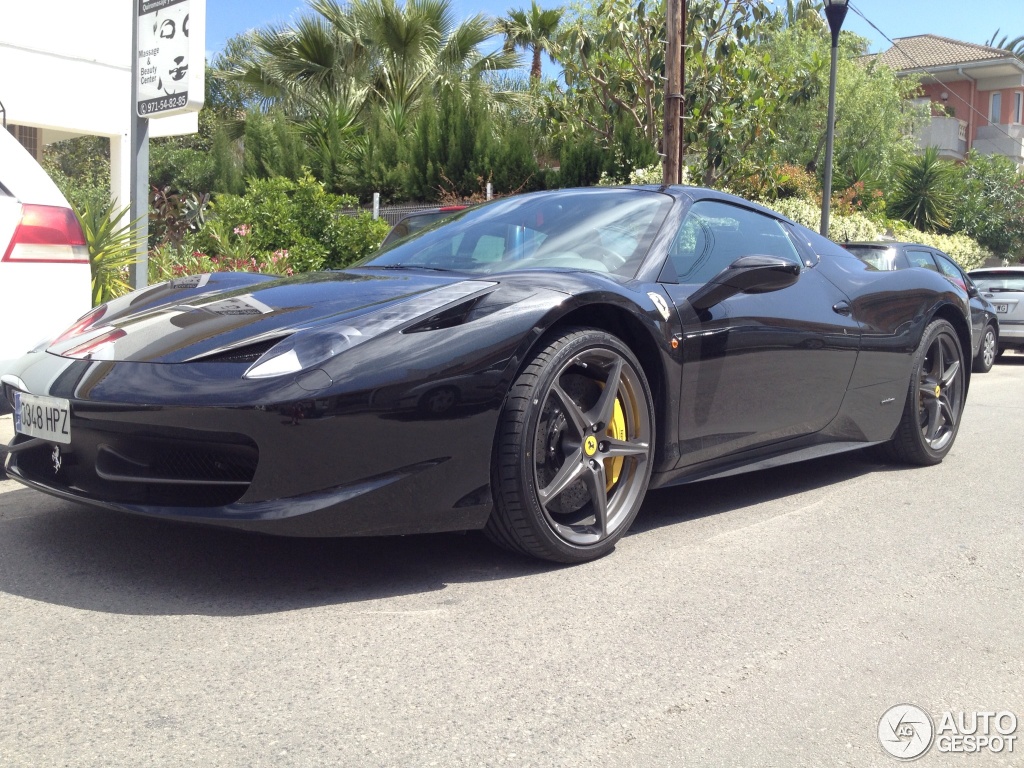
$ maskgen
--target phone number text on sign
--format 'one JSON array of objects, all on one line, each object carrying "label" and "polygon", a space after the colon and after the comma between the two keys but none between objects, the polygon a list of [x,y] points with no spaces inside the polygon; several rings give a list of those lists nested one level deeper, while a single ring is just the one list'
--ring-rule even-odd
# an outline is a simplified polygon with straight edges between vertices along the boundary
[{"label": "phone number text on sign", "polygon": [[138,109],[140,115],[146,115],[178,108],[186,106],[188,99],[188,94],[187,92],[167,97],[155,99],[139,102]]}]

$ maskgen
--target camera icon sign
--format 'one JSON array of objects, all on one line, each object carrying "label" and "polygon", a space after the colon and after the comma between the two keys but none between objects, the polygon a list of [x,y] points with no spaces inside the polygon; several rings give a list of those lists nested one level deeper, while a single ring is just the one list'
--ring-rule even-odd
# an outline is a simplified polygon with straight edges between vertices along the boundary
[{"label": "camera icon sign", "polygon": [[934,726],[930,715],[924,710],[914,705],[901,704],[892,707],[883,714],[878,723],[878,737],[882,747],[891,756],[904,761],[913,760],[925,754],[931,746],[934,738]]}]

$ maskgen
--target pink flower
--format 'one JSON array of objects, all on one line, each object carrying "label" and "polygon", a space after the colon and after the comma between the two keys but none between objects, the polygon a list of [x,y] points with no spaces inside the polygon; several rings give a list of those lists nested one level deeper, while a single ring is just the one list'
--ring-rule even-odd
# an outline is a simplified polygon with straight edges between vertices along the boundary
[{"label": "pink flower", "polygon": [[250,226],[247,224],[243,224],[239,226],[234,228],[233,232],[237,235],[243,237],[247,236],[250,232]]}]

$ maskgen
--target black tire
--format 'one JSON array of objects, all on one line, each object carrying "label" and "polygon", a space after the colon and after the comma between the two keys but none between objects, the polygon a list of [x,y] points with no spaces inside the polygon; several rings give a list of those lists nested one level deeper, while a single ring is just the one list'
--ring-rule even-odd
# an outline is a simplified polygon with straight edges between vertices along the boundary
[{"label": "black tire", "polygon": [[988,373],[991,369],[999,353],[997,335],[995,329],[992,325],[986,325],[978,352],[973,361],[972,367],[972,371],[976,373]]},{"label": "black tire", "polygon": [[[497,433],[492,478],[495,507],[484,531],[492,541],[508,549],[537,558],[564,563],[586,562],[607,554],[628,529],[642,504],[651,473],[655,430],[653,400],[643,369],[629,348],[613,335],[594,329],[572,329],[552,341],[532,357],[514,383],[507,399]],[[605,393],[614,386],[614,397]]]},{"label": "black tire", "polygon": [[883,456],[893,461],[923,466],[939,464],[951,448],[957,433],[965,401],[966,385],[965,360],[958,336],[950,323],[940,319],[929,324],[914,355],[907,399],[899,425],[891,440],[881,447]]}]

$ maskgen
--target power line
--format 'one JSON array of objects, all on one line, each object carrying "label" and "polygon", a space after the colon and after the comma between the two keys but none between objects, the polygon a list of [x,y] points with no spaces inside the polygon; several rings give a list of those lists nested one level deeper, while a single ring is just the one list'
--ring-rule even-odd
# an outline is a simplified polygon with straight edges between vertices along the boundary
[{"label": "power line", "polygon": [[[891,38],[887,35],[858,8],[853,3],[849,3],[848,7],[859,16],[903,55],[917,68],[923,70],[925,68]],[[955,93],[950,94],[966,106],[968,110],[986,121],[990,126],[994,126],[996,130],[1012,140],[1016,139],[998,123],[992,123],[988,115],[981,112],[973,105]],[[940,85],[946,85],[930,72],[922,71],[921,75],[932,80]]]}]

